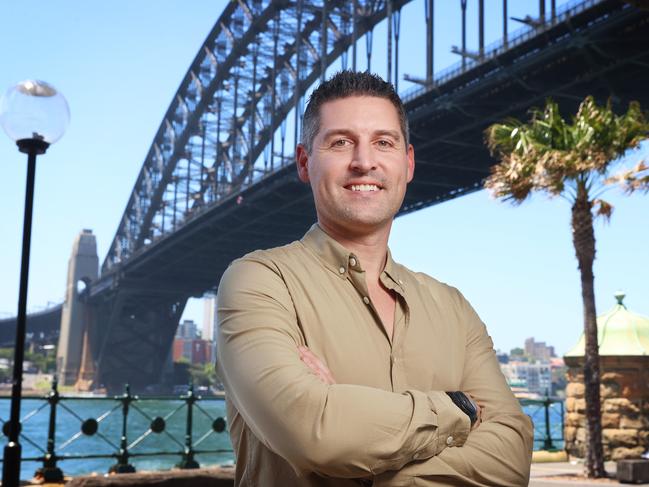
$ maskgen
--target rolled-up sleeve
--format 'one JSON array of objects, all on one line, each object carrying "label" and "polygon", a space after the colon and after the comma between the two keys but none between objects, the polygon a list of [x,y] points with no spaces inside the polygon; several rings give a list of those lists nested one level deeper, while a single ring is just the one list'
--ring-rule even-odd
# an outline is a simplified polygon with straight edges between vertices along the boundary
[{"label": "rolled-up sleeve", "polygon": [[376,475],[389,470],[397,470],[416,460],[430,458],[447,451],[446,438],[453,434],[461,444],[469,431],[469,420],[443,392],[410,391],[395,393],[366,386],[342,384],[325,385],[300,360],[297,347],[305,344],[290,295],[279,271],[272,262],[248,257],[234,262],[223,275],[219,288],[217,301],[218,341],[217,370],[224,383],[229,398],[255,436],[268,448],[288,461],[297,472],[314,472],[331,477],[350,478]]},{"label": "rolled-up sleeve", "polygon": [[467,325],[467,346],[461,390],[470,394],[482,407],[482,422],[469,436],[464,445],[446,449],[436,456],[425,460],[412,462],[397,472],[388,472],[375,478],[374,487],[424,486],[429,487],[454,486],[476,486],[520,487],[528,486],[533,442],[533,428],[530,418],[523,413],[518,402],[509,388],[501,371],[493,348],[493,344],[483,324],[473,309],[460,293],[455,290],[457,311]]}]

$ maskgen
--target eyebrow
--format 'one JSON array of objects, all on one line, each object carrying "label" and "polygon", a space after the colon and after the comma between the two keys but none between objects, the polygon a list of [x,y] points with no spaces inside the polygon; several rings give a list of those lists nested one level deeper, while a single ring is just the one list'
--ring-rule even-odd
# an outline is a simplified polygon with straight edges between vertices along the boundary
[{"label": "eyebrow", "polygon": [[[324,133],[323,138],[325,140],[337,135],[347,135],[352,136],[355,134],[354,131],[347,129],[330,129]],[[389,136],[396,140],[401,140],[401,136],[399,131],[384,129],[380,130],[377,130],[372,133],[373,136],[379,135],[380,136]]]}]

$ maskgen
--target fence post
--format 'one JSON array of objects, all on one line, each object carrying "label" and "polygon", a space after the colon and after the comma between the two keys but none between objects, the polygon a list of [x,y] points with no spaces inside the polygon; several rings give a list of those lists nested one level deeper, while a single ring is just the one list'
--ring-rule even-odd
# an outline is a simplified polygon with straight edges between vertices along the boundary
[{"label": "fence post", "polygon": [[194,469],[200,467],[199,463],[194,459],[194,452],[192,444],[193,412],[193,405],[198,399],[193,390],[193,384],[190,382],[187,395],[183,399],[186,401],[187,411],[185,445],[184,451],[180,462],[176,467],[183,469]]},{"label": "fence post", "polygon": [[555,449],[554,445],[553,445],[551,436],[550,415],[550,405],[552,404],[552,400],[550,399],[548,390],[546,390],[546,395],[543,402],[545,410],[545,430],[544,447],[543,445],[544,450],[551,450]]},{"label": "fence post", "polygon": [[57,466],[57,456],[55,452],[56,418],[56,413],[57,405],[60,400],[60,396],[58,392],[58,385],[57,378],[54,376],[51,389],[46,398],[50,406],[49,423],[48,427],[47,448],[47,452],[44,458],[43,467],[39,468],[35,473],[35,477],[42,478],[45,483],[51,483],[63,482],[64,478],[63,472]]},{"label": "fence post", "polygon": [[565,423],[565,411],[563,408],[563,402],[562,400],[559,404],[561,405],[561,441],[563,441],[564,449],[566,444],[565,431],[566,426]]},{"label": "fence post", "polygon": [[121,396],[114,398],[122,402],[122,433],[120,441],[120,449],[117,455],[117,463],[110,467],[109,473],[132,473],[136,471],[135,467],[128,463],[129,458],[127,436],[127,422],[130,403],[137,399],[136,397],[130,394],[130,384],[125,384],[125,393]]}]

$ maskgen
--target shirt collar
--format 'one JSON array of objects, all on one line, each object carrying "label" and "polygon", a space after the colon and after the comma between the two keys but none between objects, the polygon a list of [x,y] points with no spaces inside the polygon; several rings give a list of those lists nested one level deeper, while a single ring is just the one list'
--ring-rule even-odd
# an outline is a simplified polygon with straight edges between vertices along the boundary
[{"label": "shirt collar", "polygon": [[[337,241],[326,233],[316,222],[307,232],[301,240],[304,245],[316,254],[331,271],[335,273],[341,278],[346,279],[350,269],[362,271],[361,263],[356,255],[348,250]],[[386,263],[384,271],[393,282],[399,287],[403,287],[403,283],[399,277],[398,266],[393,260],[389,249],[388,249]]]},{"label": "shirt collar", "polygon": [[387,256],[386,265],[384,271],[396,285],[403,289],[403,281],[400,277],[399,269],[398,271],[399,266],[392,258],[391,252],[389,247],[387,251]]}]

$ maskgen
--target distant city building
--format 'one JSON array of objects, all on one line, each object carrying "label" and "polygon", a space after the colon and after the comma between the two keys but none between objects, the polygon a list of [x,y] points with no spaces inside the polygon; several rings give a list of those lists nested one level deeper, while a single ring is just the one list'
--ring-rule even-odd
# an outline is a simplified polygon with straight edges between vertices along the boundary
[{"label": "distant city building", "polygon": [[203,333],[203,338],[210,341],[211,353],[211,361],[214,362],[216,358],[216,347],[217,343],[216,341],[217,337],[216,330],[216,295],[212,294],[213,295],[207,295],[204,299],[204,310]]},{"label": "distant city building", "polygon": [[185,320],[179,324],[176,333],[176,338],[189,339],[196,339],[201,338],[198,329],[198,325],[192,320]]},{"label": "distant city building", "polygon": [[215,331],[216,313],[216,296],[212,294],[205,296],[203,301],[204,305],[203,322],[202,334],[202,338],[206,340],[215,340],[215,336],[214,329]]},{"label": "distant city building", "polygon": [[173,343],[173,361],[176,362],[183,360],[183,359],[192,364],[203,364],[210,363],[212,358],[212,347],[210,341],[201,339],[180,338],[176,338]]},{"label": "distant city building", "polygon": [[549,346],[544,342],[535,342],[534,338],[532,337],[525,340],[525,354],[530,358],[537,360],[546,361],[550,361],[551,358],[556,357],[555,352],[553,346]]},{"label": "distant city building", "polygon": [[510,387],[518,397],[532,397],[543,396],[547,393],[554,396],[560,394],[565,387],[564,371],[565,367],[562,359],[556,357],[553,346],[549,346],[544,342],[536,342],[533,337],[525,340],[524,348],[513,348],[509,356],[502,354],[497,354],[501,369]]},{"label": "distant city building", "polygon": [[183,359],[193,364],[203,364],[211,362],[213,355],[211,340],[206,340],[202,338],[197,325],[193,320],[183,320],[178,326],[173,344],[172,351],[173,361],[177,362]]},{"label": "distant city building", "polygon": [[552,368],[550,363],[533,363],[518,361],[511,361],[505,364],[501,363],[501,369],[509,384],[524,389],[528,392],[541,395],[552,392]]},{"label": "distant city building", "polygon": [[507,364],[510,360],[509,354],[498,351],[496,354],[497,358],[499,363],[503,364]]}]

